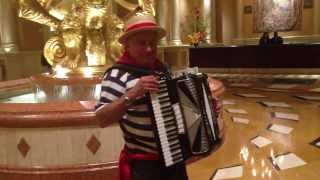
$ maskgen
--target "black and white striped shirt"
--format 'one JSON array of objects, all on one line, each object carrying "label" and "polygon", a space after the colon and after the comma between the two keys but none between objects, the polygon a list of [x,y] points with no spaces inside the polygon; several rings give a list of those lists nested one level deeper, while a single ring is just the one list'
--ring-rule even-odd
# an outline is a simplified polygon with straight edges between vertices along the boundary
[{"label": "black and white striped shirt", "polygon": [[[119,122],[120,124],[127,147],[145,152],[157,153],[157,147],[153,127],[151,123],[152,112],[148,107],[147,102],[145,97],[136,100],[131,107],[129,107],[126,113]],[[121,69],[115,68],[106,73],[103,78],[101,86],[101,93],[100,98],[96,107],[97,108],[104,104],[110,103],[118,99],[129,89],[135,86],[139,79],[138,77],[132,74]]]}]

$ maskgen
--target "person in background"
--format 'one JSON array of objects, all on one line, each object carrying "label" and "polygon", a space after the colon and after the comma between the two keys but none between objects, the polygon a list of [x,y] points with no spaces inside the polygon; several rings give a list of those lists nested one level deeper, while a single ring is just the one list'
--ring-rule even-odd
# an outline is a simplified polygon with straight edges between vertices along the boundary
[{"label": "person in background", "polygon": [[274,32],[274,34],[272,38],[271,39],[271,44],[275,45],[279,45],[283,44],[283,38],[280,36],[278,36],[278,32]]},{"label": "person in background", "polygon": [[[123,134],[125,146],[121,152],[119,160],[120,180],[188,180],[185,162],[171,167],[166,167],[161,163],[158,152],[159,148],[156,143],[156,138],[153,130],[152,117],[152,110],[148,105],[147,99],[144,93],[151,92],[155,92],[159,90],[158,76],[154,75],[146,75],[138,76],[130,71],[115,65],[124,65],[131,68],[152,72],[157,71],[165,71],[164,65],[156,58],[157,52],[157,45],[160,39],[165,36],[166,32],[163,28],[157,25],[153,16],[141,13],[142,14],[135,14],[126,21],[124,27],[125,32],[120,36],[119,41],[124,47],[124,53],[112,68],[107,70],[102,81],[101,95],[96,107],[96,116],[101,127],[105,127],[113,123],[119,123]],[[222,89],[216,87],[215,92]]]},{"label": "person in background", "polygon": [[259,41],[259,45],[262,46],[269,45],[271,42],[269,35],[269,33],[268,32],[264,32],[262,36]]}]

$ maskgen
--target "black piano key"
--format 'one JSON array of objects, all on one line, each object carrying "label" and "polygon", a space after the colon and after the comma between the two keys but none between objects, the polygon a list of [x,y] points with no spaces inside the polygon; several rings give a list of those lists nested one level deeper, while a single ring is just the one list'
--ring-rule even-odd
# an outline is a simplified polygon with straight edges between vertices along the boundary
[{"label": "black piano key", "polygon": [[171,130],[171,129],[175,128],[176,125],[173,123],[166,123],[168,124],[163,123],[163,124],[159,126],[162,126],[165,131],[167,132],[167,130]]},{"label": "black piano key", "polygon": [[180,143],[178,139],[174,139],[170,141],[165,141],[164,139],[162,143],[165,145],[166,145],[167,149],[164,150],[170,150],[170,152],[174,149],[179,148],[180,147]]},{"label": "black piano key", "polygon": [[[172,102],[171,104],[170,100],[166,101],[162,101],[160,102],[159,100],[159,106],[162,106],[160,108],[162,111],[166,109],[171,109],[173,112],[172,107]],[[164,107],[166,108],[161,108]]]},{"label": "black piano key", "polygon": [[160,82],[159,87],[159,89],[163,89],[167,88],[167,85],[165,84],[161,84]]},{"label": "black piano key", "polygon": [[164,119],[168,117],[174,117],[174,113],[172,111],[164,114],[162,112],[162,116]]},{"label": "black piano key", "polygon": [[183,156],[181,148],[180,148],[178,149],[177,149],[171,152],[172,154],[170,155],[174,158],[172,159],[183,158]]},{"label": "black piano key", "polygon": [[164,125],[165,129],[176,128],[176,125],[172,123],[170,124],[166,124]]},{"label": "black piano key", "polygon": [[170,127],[166,129],[167,134],[168,133],[172,131],[177,131],[177,127],[175,126],[170,126]]},{"label": "black piano key", "polygon": [[153,104],[156,106],[157,110],[159,110],[163,111],[168,109],[172,109],[172,103],[171,105],[170,101],[161,103],[159,103],[159,101]]},{"label": "black piano key", "polygon": [[171,150],[167,151],[171,153],[170,154],[166,154],[166,155],[171,157],[174,162],[181,158],[183,158],[183,156],[181,148],[175,150]]},{"label": "black piano key", "polygon": [[167,123],[169,125],[166,125],[166,123],[164,123],[158,125],[165,127],[164,128],[165,132],[168,134],[170,132],[175,130],[176,129],[177,129],[176,125],[174,124]]},{"label": "black piano key", "polygon": [[164,120],[163,123],[165,125],[175,125],[176,127],[177,124],[174,117],[167,117],[171,119],[172,120]]},{"label": "black piano key", "polygon": [[163,110],[161,113],[161,115],[164,121],[166,121],[170,120],[176,116],[173,110],[174,109],[165,109],[167,110]]},{"label": "black piano key", "polygon": [[166,98],[159,99],[159,104],[164,104],[168,102],[171,102],[169,97],[164,97]]},{"label": "black piano key", "polygon": [[176,134],[172,135],[167,137],[168,141],[174,141],[174,140],[179,138],[180,137]]},{"label": "black piano key", "polygon": [[168,92],[168,88],[166,87],[161,87],[163,88],[159,88],[158,94],[162,94]]},{"label": "black piano key", "polygon": [[166,94],[168,94],[168,90],[166,89],[160,89],[158,92],[158,98],[159,96],[162,97],[161,95],[165,96],[166,97],[170,97]]},{"label": "black piano key", "polygon": [[160,121],[165,122],[174,120],[175,116],[173,112],[168,111],[168,113],[167,111],[164,115],[162,112],[157,112],[156,115]]},{"label": "black piano key", "polygon": [[181,145],[179,140],[178,139],[174,141],[172,141],[169,143],[169,147],[171,151],[171,152],[177,150],[177,149],[181,149]]},{"label": "black piano key", "polygon": [[164,111],[169,109],[172,110],[172,106],[170,105],[164,105],[159,108],[161,109],[159,110]]},{"label": "black piano key", "polygon": [[164,93],[163,93],[157,96],[159,97],[156,98],[160,99],[164,99],[163,98],[169,97],[169,96],[168,92]]},{"label": "black piano key", "polygon": [[166,114],[172,112],[173,111],[172,108],[168,108],[166,109],[165,109],[161,111],[163,113],[161,114]]},{"label": "black piano key", "polygon": [[169,107],[170,106],[171,108],[172,104],[169,102],[167,102],[160,105],[163,107]]},{"label": "black piano key", "polygon": [[162,150],[165,151],[170,152],[172,155],[171,151],[172,152],[177,149],[181,148],[180,144],[179,142],[175,142],[175,140],[171,141],[166,141],[162,142]]},{"label": "black piano key", "polygon": [[166,137],[171,136],[175,134],[178,134],[177,127],[175,126],[170,126],[172,127],[164,128],[163,127],[163,131],[161,131],[160,130],[159,135],[166,135],[168,136]]},{"label": "black piano key", "polygon": [[163,135],[168,137],[173,136],[176,134],[178,134],[177,131],[178,130],[173,129],[169,131],[165,130],[165,132],[159,132],[159,135],[162,136]]},{"label": "black piano key", "polygon": [[156,98],[169,97],[168,92],[168,90],[166,89],[161,90],[161,88],[158,92],[157,96],[159,96]]},{"label": "black piano key", "polygon": [[171,117],[167,117],[163,118],[163,122],[166,122],[164,123],[168,122],[176,120],[175,119],[173,116]]},{"label": "black piano key", "polygon": [[183,155],[178,155],[180,156],[174,156],[174,158],[172,158],[172,161],[176,163],[179,162],[183,161],[184,159],[183,160]]},{"label": "black piano key", "polygon": [[166,134],[170,135],[177,134],[178,134],[178,131],[176,127],[174,129],[168,130],[167,129]]},{"label": "black piano key", "polygon": [[170,135],[169,136],[165,134],[163,134],[162,136],[161,134],[161,138],[162,140],[164,135],[167,139],[168,140],[168,144],[169,143],[174,141],[180,137],[176,134]]}]

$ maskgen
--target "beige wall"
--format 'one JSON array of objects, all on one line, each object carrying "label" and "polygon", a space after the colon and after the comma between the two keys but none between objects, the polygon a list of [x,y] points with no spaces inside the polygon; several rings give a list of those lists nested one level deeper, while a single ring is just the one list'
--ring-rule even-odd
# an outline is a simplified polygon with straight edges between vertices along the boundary
[{"label": "beige wall", "polygon": [[236,36],[236,32],[235,30],[237,29],[236,24],[237,26],[236,18],[235,18],[237,14],[236,13],[236,4],[234,0],[222,0],[221,2],[220,0],[221,6],[221,10],[222,8],[220,19],[221,17],[221,27],[217,27],[220,28],[222,33],[221,36],[222,36],[221,41],[221,42],[229,44]]},{"label": "beige wall", "polygon": [[31,51],[42,50],[44,46],[45,41],[44,40],[43,25],[20,18],[19,17],[18,22],[20,45],[20,49],[23,51]]},{"label": "beige wall", "polygon": [[1,75],[0,77],[0,81],[7,80],[11,80],[23,78],[28,77],[32,75],[37,74],[44,72],[44,68],[41,65],[41,51],[22,51],[20,52],[12,53],[0,54],[0,71]]},{"label": "beige wall", "polygon": [[248,38],[257,37],[261,35],[258,33],[254,33],[253,30],[253,13],[251,14],[244,14],[243,12],[243,8],[246,6],[251,5],[253,9],[253,4],[254,0],[243,0],[243,5],[242,9],[241,7],[242,11],[241,15],[242,13],[243,29],[243,38]]}]

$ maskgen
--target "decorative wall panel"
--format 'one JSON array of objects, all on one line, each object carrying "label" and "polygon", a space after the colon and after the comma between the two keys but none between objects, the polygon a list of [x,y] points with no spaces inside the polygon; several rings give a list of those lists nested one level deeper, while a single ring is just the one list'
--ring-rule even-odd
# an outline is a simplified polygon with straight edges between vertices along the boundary
[{"label": "decorative wall panel", "polygon": [[301,29],[302,17],[302,0],[255,0],[254,9],[254,14],[253,19],[254,27],[253,32],[265,32],[284,31],[288,31],[297,30]]}]

